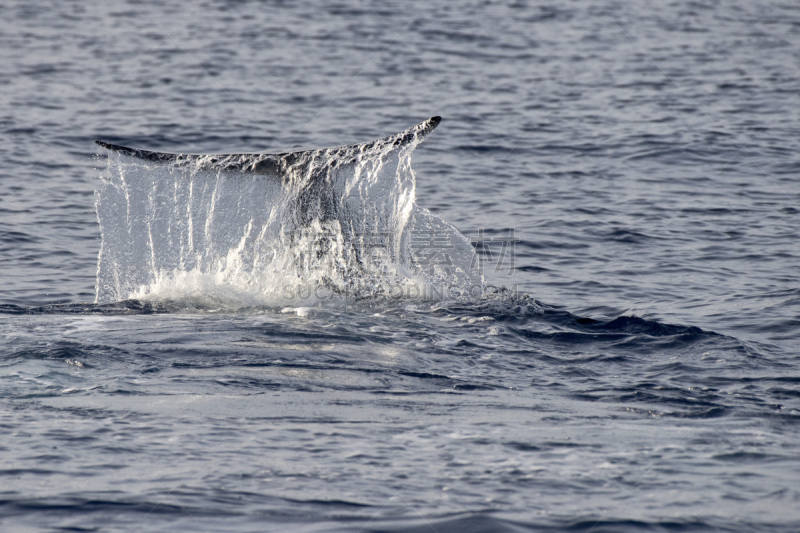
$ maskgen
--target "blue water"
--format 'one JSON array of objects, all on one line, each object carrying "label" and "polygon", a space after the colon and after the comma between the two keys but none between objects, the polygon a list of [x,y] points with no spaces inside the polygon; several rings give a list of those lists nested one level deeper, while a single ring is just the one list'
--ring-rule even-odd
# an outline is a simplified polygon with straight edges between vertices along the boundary
[{"label": "blue water", "polygon": [[[770,531],[800,530],[800,62],[800,9],[780,1],[491,3],[361,2],[16,2],[0,5],[0,528],[6,531]],[[95,139],[152,150],[206,153],[280,151],[357,143],[395,133],[437,114],[444,118],[437,130],[412,153],[417,207],[445,220],[476,245],[487,290],[474,298],[369,297],[292,303],[264,300],[259,290],[193,281],[119,301],[96,301],[100,247],[128,245],[109,229],[126,220],[104,211],[102,235],[96,206],[109,179],[123,175],[151,181],[160,175],[98,149]],[[242,206],[219,212],[220,220],[240,220]]]}]

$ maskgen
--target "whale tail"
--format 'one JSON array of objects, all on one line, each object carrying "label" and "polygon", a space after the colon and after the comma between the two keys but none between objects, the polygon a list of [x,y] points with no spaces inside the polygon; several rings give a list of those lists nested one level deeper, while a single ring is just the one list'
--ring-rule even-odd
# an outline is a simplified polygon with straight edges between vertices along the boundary
[{"label": "whale tail", "polygon": [[436,116],[402,132],[383,138],[359,144],[320,149],[272,154],[268,153],[210,154],[187,154],[160,152],[136,149],[96,140],[97,144],[104,148],[122,155],[157,163],[163,163],[186,167],[193,167],[197,170],[215,170],[238,171],[250,173],[285,175],[289,169],[302,162],[320,161],[323,157],[331,165],[352,163],[378,153],[388,153],[410,144],[420,142],[437,127],[442,117]]}]

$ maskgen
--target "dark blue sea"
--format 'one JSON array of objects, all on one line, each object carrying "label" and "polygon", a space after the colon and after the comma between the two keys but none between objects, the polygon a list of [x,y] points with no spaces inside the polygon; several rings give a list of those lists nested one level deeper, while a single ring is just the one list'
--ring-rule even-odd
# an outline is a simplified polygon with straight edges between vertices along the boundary
[{"label": "dark blue sea", "polygon": [[[636,2],[631,0],[404,2],[5,0],[0,7],[0,530],[11,532],[603,532],[800,532],[800,4],[786,0]],[[346,160],[329,150],[280,175],[147,161],[103,149],[94,140],[164,153],[282,153],[363,143],[402,132],[436,115],[443,119],[432,133],[378,153],[355,147]]]}]

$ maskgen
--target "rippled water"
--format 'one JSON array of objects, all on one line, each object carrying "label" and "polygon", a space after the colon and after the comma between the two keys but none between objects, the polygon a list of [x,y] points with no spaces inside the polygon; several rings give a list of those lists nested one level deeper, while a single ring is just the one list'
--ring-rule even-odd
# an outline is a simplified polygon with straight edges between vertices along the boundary
[{"label": "rippled water", "polygon": [[[0,365],[0,523],[4,530],[191,531],[796,531],[800,526],[800,365],[800,250],[797,233],[800,193],[800,11],[790,2],[578,2],[564,3],[391,3],[173,2],[169,3],[7,2],[0,6]],[[231,305],[217,290],[95,304],[101,234],[95,204],[109,163],[94,139],[153,150],[211,153],[287,150],[364,142],[400,131],[434,115],[444,117],[438,129],[413,154],[417,205],[450,222],[476,245],[488,284],[506,288],[471,300],[367,298],[338,305]]]}]

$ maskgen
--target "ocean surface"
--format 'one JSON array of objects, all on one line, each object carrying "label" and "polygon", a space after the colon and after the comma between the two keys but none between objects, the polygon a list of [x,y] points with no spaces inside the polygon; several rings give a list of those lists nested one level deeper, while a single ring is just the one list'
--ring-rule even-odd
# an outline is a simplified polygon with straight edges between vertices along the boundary
[{"label": "ocean surface", "polygon": [[[70,1],[4,1],[0,7],[0,529],[4,531],[202,532],[321,531],[358,532],[796,532],[800,521],[800,6],[787,0],[494,2]],[[327,173],[337,158],[319,159],[291,179],[148,163],[102,150],[94,141],[176,153],[286,152],[361,143],[400,132],[434,116],[443,117],[435,132],[400,149],[363,154]]]}]

